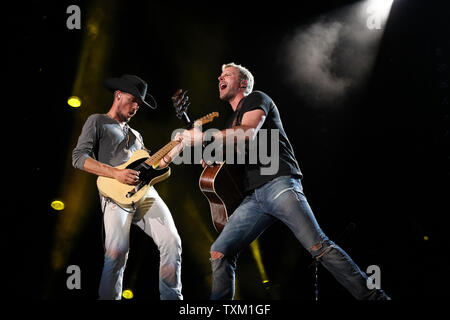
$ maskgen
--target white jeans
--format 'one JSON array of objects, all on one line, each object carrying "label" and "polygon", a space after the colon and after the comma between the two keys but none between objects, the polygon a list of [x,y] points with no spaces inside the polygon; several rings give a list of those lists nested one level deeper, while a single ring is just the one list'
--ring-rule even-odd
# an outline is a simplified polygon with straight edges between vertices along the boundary
[{"label": "white jeans", "polygon": [[104,209],[105,247],[104,265],[99,288],[99,299],[121,299],[122,291],[123,273],[125,269],[129,248],[129,238],[131,223],[135,224],[151,237],[159,249],[160,255],[159,284],[160,296],[162,300],[179,300],[183,299],[181,292],[181,241],[169,209],[153,187],[151,187],[144,200],[135,213],[127,212],[110,200],[101,196],[102,209]]}]

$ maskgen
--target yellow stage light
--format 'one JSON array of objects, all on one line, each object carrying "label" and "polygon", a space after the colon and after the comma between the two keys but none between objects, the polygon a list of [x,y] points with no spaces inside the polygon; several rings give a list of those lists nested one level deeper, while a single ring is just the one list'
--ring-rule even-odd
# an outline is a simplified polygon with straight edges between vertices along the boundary
[{"label": "yellow stage light", "polygon": [[63,202],[59,200],[54,200],[56,201],[52,201],[51,206],[54,210],[60,211],[63,210],[65,206],[64,202]]},{"label": "yellow stage light", "polygon": [[[77,54],[79,61],[75,70],[72,89],[66,96],[67,107],[74,111],[87,107],[87,101],[94,106],[103,106],[103,97],[97,91],[91,89],[97,87],[106,76],[105,71],[108,65],[107,60],[108,54],[111,50],[111,43],[115,36],[114,23],[117,12],[118,1],[99,0],[90,2],[86,10],[87,14],[83,20],[86,25],[98,25],[98,27],[89,27],[89,32],[84,32]],[[55,222],[54,233],[50,255],[52,272],[50,272],[43,295],[44,299],[49,299],[59,287],[58,278],[60,274],[64,275],[72,250],[79,245],[79,239],[84,233],[86,227],[92,218],[90,213],[91,203],[97,202],[99,197],[95,195],[96,186],[88,176],[73,168],[70,160],[71,150],[66,150],[67,159],[61,181],[65,182],[60,190],[62,199],[69,204],[64,209],[64,214],[59,214]],[[86,114],[82,112],[74,112],[71,135],[67,137],[67,141],[75,141],[80,133]],[[97,113],[101,113],[101,107],[90,111]],[[82,189],[86,192],[78,192]],[[72,106],[72,102],[76,103]]]},{"label": "yellow stage light", "polygon": [[427,236],[425,236],[423,237],[424,241],[428,241],[429,239],[429,237]]},{"label": "yellow stage light", "polygon": [[126,299],[132,299],[134,296],[133,292],[131,291],[133,290],[127,289],[122,292],[122,296]]},{"label": "yellow stage light", "polygon": [[80,107],[82,103],[80,98],[76,96],[73,96],[69,97],[67,101],[68,105],[74,108],[76,108]]},{"label": "yellow stage light", "polygon": [[255,239],[250,245],[251,250],[261,276],[262,282],[264,284],[269,282],[269,280],[264,267],[261,255],[261,251],[260,251],[258,239]]}]

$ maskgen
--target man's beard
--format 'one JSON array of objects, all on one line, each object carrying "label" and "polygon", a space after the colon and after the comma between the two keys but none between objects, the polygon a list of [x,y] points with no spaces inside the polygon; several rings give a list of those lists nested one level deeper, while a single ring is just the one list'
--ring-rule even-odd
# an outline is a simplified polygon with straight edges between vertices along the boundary
[{"label": "man's beard", "polygon": [[235,97],[234,96],[230,91],[228,91],[222,95],[223,94],[219,93],[219,98],[224,101],[228,101],[227,102],[231,100],[231,99]]}]

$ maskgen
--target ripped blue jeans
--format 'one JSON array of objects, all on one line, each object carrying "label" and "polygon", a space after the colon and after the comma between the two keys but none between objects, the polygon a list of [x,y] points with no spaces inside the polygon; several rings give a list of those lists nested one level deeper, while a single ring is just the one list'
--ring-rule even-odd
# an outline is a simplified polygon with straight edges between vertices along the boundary
[{"label": "ripped blue jeans", "polygon": [[319,226],[309,205],[304,195],[300,179],[290,176],[280,176],[254,190],[251,195],[247,196],[238,208],[234,211],[224,229],[211,247],[212,283],[211,300],[222,300],[233,299],[235,288],[235,276],[236,264],[239,253],[260,235],[273,223],[278,220],[282,222],[289,227],[304,248],[308,250],[313,257],[319,260],[324,267],[357,299],[390,299],[381,289],[368,289],[367,282],[367,276],[341,248],[328,239]]}]

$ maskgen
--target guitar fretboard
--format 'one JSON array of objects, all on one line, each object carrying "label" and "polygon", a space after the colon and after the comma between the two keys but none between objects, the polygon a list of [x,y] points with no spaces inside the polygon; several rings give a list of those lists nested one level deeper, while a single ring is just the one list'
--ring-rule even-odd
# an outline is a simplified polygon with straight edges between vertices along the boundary
[{"label": "guitar fretboard", "polygon": [[[170,142],[156,152],[145,161],[146,164],[150,166],[154,166],[158,164],[165,155],[167,154],[181,142],[177,141],[170,141]],[[194,126],[198,126],[212,121],[215,117],[218,117],[218,112],[213,112],[199,119],[194,122]]]},{"label": "guitar fretboard", "polygon": [[158,164],[165,155],[167,154],[181,142],[178,141],[170,141],[169,143],[156,152],[144,162],[150,166],[152,166]]}]

